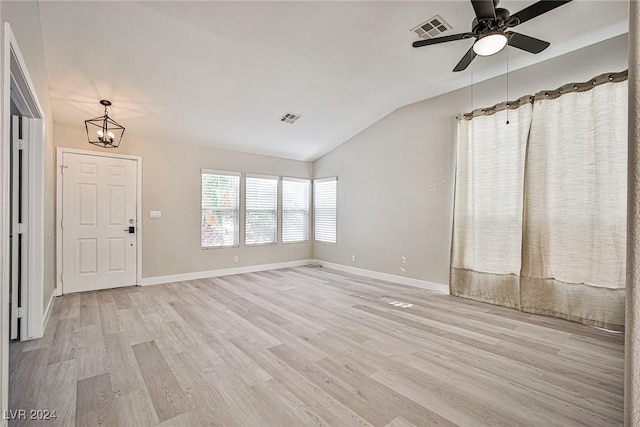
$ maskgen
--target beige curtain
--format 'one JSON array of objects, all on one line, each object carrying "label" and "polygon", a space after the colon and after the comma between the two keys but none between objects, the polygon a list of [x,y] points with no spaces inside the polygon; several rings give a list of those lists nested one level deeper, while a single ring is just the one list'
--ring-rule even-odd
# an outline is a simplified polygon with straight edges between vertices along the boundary
[{"label": "beige curtain", "polygon": [[493,114],[478,116],[471,120],[459,120],[457,127],[457,159],[454,224],[450,281],[450,294],[512,307],[519,307],[519,277],[521,266],[522,222],[524,166],[527,141],[531,119],[531,104],[527,102],[515,110],[504,109]]},{"label": "beige curtain", "polygon": [[509,110],[509,125],[506,120],[507,110],[476,110],[458,122],[457,168],[450,282],[450,294],[516,308],[534,313],[551,315],[619,331],[624,325],[625,260],[626,252],[626,136],[627,82],[618,74],[598,78],[597,84],[570,86],[551,93],[537,94],[534,105],[524,101],[518,109]]},{"label": "beige curtain", "polygon": [[588,91],[568,93],[555,99],[541,99],[534,102],[526,165],[521,288],[521,309],[528,312],[551,315],[619,331],[624,325],[625,266],[626,246],[627,81],[618,83],[602,84]]}]

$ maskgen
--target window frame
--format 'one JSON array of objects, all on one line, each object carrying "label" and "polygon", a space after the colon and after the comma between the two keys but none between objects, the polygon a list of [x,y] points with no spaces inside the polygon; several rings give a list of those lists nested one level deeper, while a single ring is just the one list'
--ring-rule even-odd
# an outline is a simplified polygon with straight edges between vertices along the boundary
[{"label": "window frame", "polygon": [[[313,198],[313,180],[309,178],[303,178],[282,176],[281,181],[281,213],[281,242],[283,245],[296,244],[307,244],[311,242],[311,237],[313,225],[312,226],[313,218],[312,214],[313,212],[312,204]],[[307,183],[308,187],[308,196],[306,213],[307,219],[307,233],[306,240],[291,241],[285,242],[284,239],[284,217],[285,213],[284,202],[284,181]],[[298,208],[292,211],[300,211]]]},{"label": "window frame", "polygon": [[[280,199],[281,195],[280,190],[280,176],[250,173],[244,173],[244,189],[243,202],[244,202],[243,209],[244,213],[243,230],[243,242],[245,247],[274,246],[278,244],[280,231],[279,224]],[[247,243],[247,220],[249,211],[255,211],[255,209],[247,209],[247,182],[249,178],[269,180],[273,180],[276,181],[276,187],[275,220],[274,224],[275,228],[274,233],[275,239],[273,242],[257,243]]]},{"label": "window frame", "polygon": [[[200,213],[201,217],[200,222],[200,246],[202,250],[233,248],[238,248],[240,245],[240,220],[241,200],[242,172],[217,170],[202,168],[200,172],[201,193],[200,191],[201,206]],[[234,208],[212,209],[216,211],[235,211],[235,243],[231,245],[203,246],[203,223],[202,218],[204,211],[203,175],[205,174],[212,175],[227,176],[238,177],[238,183],[236,191],[236,207]]]},{"label": "window frame", "polygon": [[[335,176],[313,179],[312,195],[313,199],[313,242],[319,244],[329,245],[333,246],[337,245],[338,229],[338,178],[339,177]],[[316,183],[330,182],[331,181],[335,181],[336,190],[335,191],[335,242],[332,242],[320,240],[317,239],[316,231],[317,233],[316,220],[317,215],[316,203],[317,199],[316,194]]]}]

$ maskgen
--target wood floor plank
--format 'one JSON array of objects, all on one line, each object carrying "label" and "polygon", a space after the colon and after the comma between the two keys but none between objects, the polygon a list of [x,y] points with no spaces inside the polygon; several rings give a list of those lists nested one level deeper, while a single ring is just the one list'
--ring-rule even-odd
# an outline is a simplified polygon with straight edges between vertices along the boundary
[{"label": "wood floor plank", "polygon": [[67,317],[58,320],[53,339],[50,347],[48,364],[53,364],[63,362],[75,358],[77,348],[73,339],[73,334],[79,319],[76,317]]},{"label": "wood floor plank", "polygon": [[294,396],[315,413],[320,415],[329,425],[346,427],[351,426],[372,426],[367,421],[317,386],[307,377],[290,366],[271,352],[255,346],[243,336],[230,340],[255,361],[281,384]]},{"label": "wood floor plank", "polygon": [[115,396],[113,402],[113,408],[114,412],[117,416],[117,420],[116,425],[125,427],[128,426],[149,426],[159,424],[158,418],[147,390],[145,388],[123,395]]},{"label": "wood floor plank", "polygon": [[104,339],[111,383],[115,395],[118,396],[126,395],[143,389],[145,385],[133,351],[125,333],[121,332],[116,334],[107,334]]},{"label": "wood floor plank", "polygon": [[63,362],[46,366],[46,370],[39,375],[38,386],[38,390],[56,390],[56,393],[37,393],[37,404],[29,408],[34,408],[55,411],[55,419],[47,420],[47,424],[55,426],[64,426],[73,425],[76,412],[76,371],[77,361],[73,359]]},{"label": "wood floor plank", "polygon": [[76,427],[93,426],[110,426],[116,424],[117,416],[114,410],[113,399],[113,393],[109,375],[107,373],[77,381],[76,406],[76,412],[75,423]]},{"label": "wood floor plank", "polygon": [[[370,426],[407,427],[438,425],[479,426],[483,425],[616,426],[623,423],[624,336],[555,318],[534,315],[409,286],[323,268],[299,267],[151,286],[116,289],[58,297],[43,339],[11,343],[9,409],[55,409],[59,417],[50,425],[169,426]],[[31,425],[26,421],[11,420],[10,426]]]},{"label": "wood floor plank", "polygon": [[172,418],[182,413],[187,412],[188,408],[185,395],[164,357],[153,340],[150,342],[134,345],[132,347],[134,353],[158,418],[161,422]]}]

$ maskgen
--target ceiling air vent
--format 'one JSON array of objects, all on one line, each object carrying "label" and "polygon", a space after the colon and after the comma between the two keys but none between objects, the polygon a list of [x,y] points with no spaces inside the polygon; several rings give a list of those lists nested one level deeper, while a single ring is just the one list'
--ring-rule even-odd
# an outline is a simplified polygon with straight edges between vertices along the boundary
[{"label": "ceiling air vent", "polygon": [[292,124],[296,121],[301,117],[301,115],[293,113],[288,112],[281,117],[280,121],[283,122],[287,123]]},{"label": "ceiling air vent", "polygon": [[438,14],[415,27],[410,30],[416,34],[422,39],[429,39],[433,38],[450,29],[452,27],[444,21]]}]

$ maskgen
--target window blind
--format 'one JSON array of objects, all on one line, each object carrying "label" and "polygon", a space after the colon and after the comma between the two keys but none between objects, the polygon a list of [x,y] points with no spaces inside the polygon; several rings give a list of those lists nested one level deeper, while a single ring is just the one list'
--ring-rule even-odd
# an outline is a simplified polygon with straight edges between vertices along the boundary
[{"label": "window blind", "polygon": [[239,193],[240,175],[232,172],[218,172],[203,170],[202,175],[201,202],[202,213],[201,232],[201,244],[202,248],[223,247],[232,247],[238,245],[239,225]]},{"label": "window blind", "polygon": [[245,182],[245,245],[273,244],[277,242],[277,219],[278,177],[266,177],[247,175]]},{"label": "window blind", "polygon": [[282,243],[293,243],[308,242],[309,238],[309,220],[310,198],[310,180],[283,177],[282,182]]},{"label": "window blind", "polygon": [[336,243],[337,197],[337,177],[331,177],[318,180],[314,180],[314,222],[315,242]]}]

